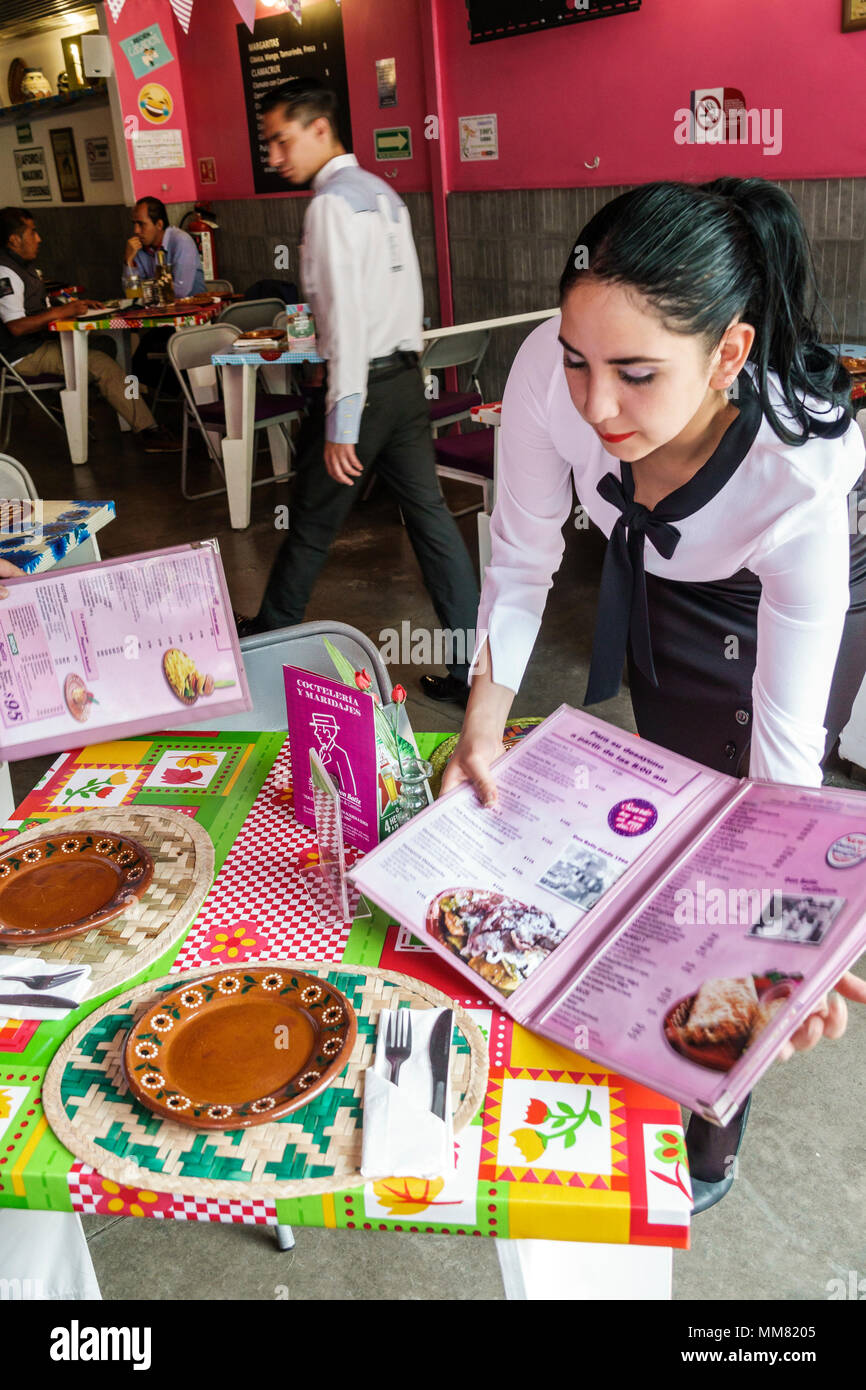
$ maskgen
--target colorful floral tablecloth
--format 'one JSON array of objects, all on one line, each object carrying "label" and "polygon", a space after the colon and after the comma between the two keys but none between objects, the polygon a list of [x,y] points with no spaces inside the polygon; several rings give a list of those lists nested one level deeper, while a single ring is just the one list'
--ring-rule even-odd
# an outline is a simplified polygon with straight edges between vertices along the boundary
[{"label": "colorful floral tablecloth", "polygon": [[[247,1200],[227,1191],[225,1200],[121,1187],[71,1156],[48,1128],[39,1099],[46,1068],[63,1039],[98,1000],[58,1022],[0,1021],[0,1205],[167,1218],[538,1238],[687,1247],[690,1202],[679,1106],[650,1090],[525,1031],[483,999],[472,997],[463,978],[385,915],[322,927],[297,872],[317,860],[314,836],[294,820],[288,744],[283,733],[170,733],[100,745],[62,755],[18,809],[0,841],[21,829],[90,807],[134,805],[171,806],[197,819],[214,840],[217,873],[213,887],[181,946],[135,981],[207,965],[222,966],[262,955],[385,967],[424,980],[446,991],[469,1009],[489,1041],[490,1071],[485,1103],[473,1123],[457,1137],[455,1172],[434,1180],[403,1179],[363,1184],[349,1191],[283,1200]],[[445,735],[421,735],[417,739],[425,757]]]}]

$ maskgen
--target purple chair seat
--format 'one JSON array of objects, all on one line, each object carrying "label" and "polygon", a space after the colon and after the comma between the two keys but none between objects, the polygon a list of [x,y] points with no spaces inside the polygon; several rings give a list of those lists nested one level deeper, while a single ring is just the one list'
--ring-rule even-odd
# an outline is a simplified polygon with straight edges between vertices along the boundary
[{"label": "purple chair seat", "polygon": [[474,430],[469,433],[438,437],[433,441],[438,465],[481,475],[489,479],[494,479],[494,431],[491,426],[480,430]]},{"label": "purple chair seat", "polygon": [[[255,420],[257,424],[261,422],[292,413],[299,413],[307,407],[303,397],[299,395],[281,395],[264,393],[256,398],[255,413]],[[224,430],[226,426],[225,407],[222,401],[204,403],[197,406],[199,416],[205,426]]]},{"label": "purple chair seat", "polygon": [[465,412],[469,412],[472,408],[482,403],[482,396],[478,391],[460,392],[445,391],[440,394],[439,398],[428,403],[430,418],[432,422]]}]

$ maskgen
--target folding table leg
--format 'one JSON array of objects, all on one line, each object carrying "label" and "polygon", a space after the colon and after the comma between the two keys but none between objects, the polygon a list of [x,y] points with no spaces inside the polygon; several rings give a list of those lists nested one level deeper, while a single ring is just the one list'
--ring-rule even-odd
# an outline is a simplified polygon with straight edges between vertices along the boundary
[{"label": "folding table leg", "polygon": [[73,329],[59,332],[63,361],[66,387],[60,394],[71,460],[75,464],[85,464],[88,459],[88,435],[87,430],[88,392],[89,386],[87,362],[88,343],[86,330]]},{"label": "folding table leg", "polygon": [[274,1227],[277,1245],[280,1251],[287,1251],[293,1249],[295,1245],[295,1238],[291,1226],[286,1224],[278,1224]]}]

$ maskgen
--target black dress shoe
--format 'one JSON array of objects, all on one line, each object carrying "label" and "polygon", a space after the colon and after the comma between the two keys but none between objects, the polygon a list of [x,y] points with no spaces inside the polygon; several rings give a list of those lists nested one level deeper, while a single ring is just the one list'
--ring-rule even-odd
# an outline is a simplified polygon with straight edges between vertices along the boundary
[{"label": "black dress shoe", "polygon": [[264,626],[257,615],[253,617],[248,617],[233,611],[233,615],[238,635],[241,638],[259,634],[265,630]]},{"label": "black dress shoe", "polygon": [[470,691],[469,684],[449,674],[443,677],[426,674],[420,677],[419,685],[423,694],[435,701],[450,701],[465,707],[467,703]]}]

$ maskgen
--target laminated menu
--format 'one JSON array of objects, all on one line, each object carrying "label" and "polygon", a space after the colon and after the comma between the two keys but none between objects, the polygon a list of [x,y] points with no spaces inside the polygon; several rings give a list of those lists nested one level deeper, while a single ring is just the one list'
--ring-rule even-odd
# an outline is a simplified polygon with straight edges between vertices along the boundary
[{"label": "laminated menu", "polygon": [[0,602],[0,759],[16,760],[127,735],[175,727],[195,720],[212,719],[252,708],[217,542],[210,540],[95,564],[51,571],[36,577],[4,580],[9,596]]},{"label": "laminated menu", "polygon": [[454,789],[365,857],[349,872],[358,887],[522,1025],[677,1099],[716,1123],[726,1124],[789,1037],[866,946],[866,794],[831,788],[805,788],[727,777],[564,705],[494,764],[499,803],[483,808],[467,783]]}]

